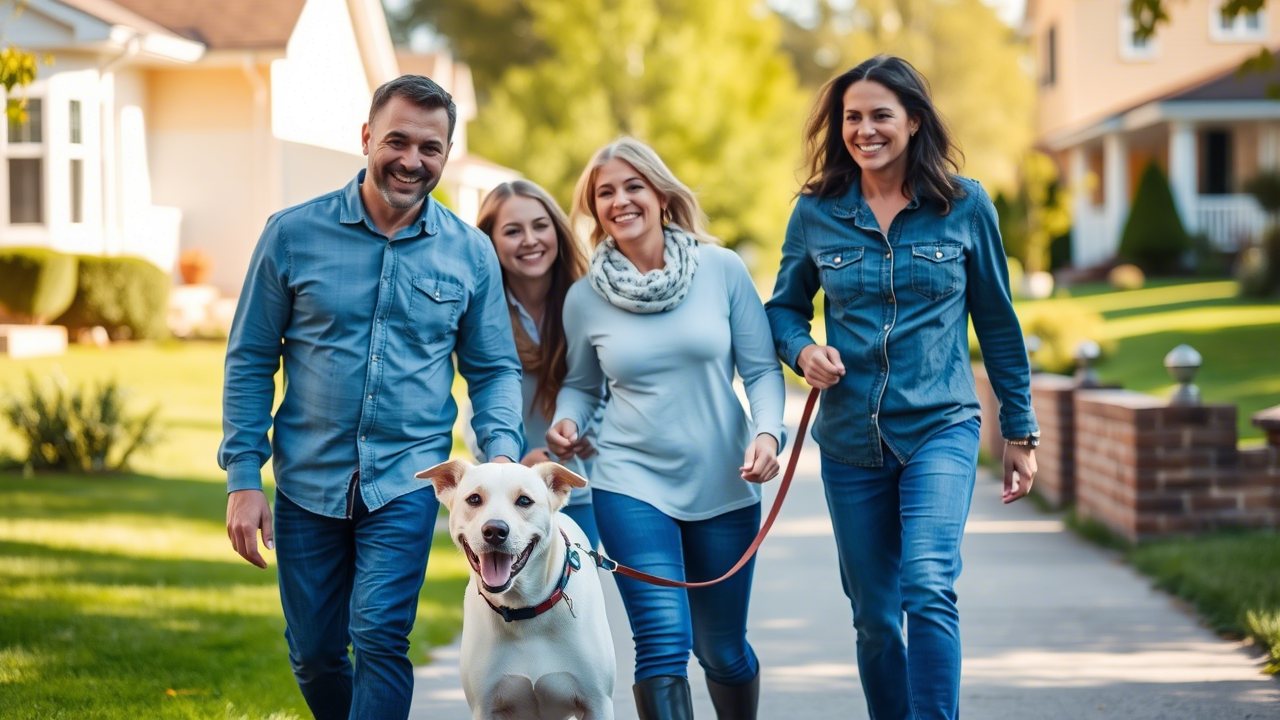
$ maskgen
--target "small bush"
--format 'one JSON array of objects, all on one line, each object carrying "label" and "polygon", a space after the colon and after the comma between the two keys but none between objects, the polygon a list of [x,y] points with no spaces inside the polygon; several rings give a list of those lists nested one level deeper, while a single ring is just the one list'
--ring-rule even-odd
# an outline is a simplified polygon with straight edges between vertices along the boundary
[{"label": "small bush", "polygon": [[27,321],[42,324],[64,313],[71,304],[76,292],[77,280],[77,259],[73,256],[42,248],[16,248],[0,251],[0,304]]},{"label": "small bush", "polygon": [[80,256],[76,295],[70,307],[56,322],[72,329],[99,326],[105,327],[112,339],[153,339],[167,335],[166,316],[170,282],[168,275],[146,260],[134,257],[114,257]]},{"label": "small bush", "polygon": [[1272,274],[1272,269],[1268,258],[1263,248],[1259,247],[1250,247],[1241,252],[1236,262],[1234,274],[1240,285],[1240,294],[1245,297],[1264,298],[1270,296],[1274,291],[1270,281]]},{"label": "small bush", "polygon": [[1118,290],[1139,290],[1145,285],[1145,275],[1139,267],[1131,264],[1123,264],[1112,268],[1108,275],[1108,282],[1111,287]]},{"label": "small bush", "polygon": [[100,473],[124,469],[133,453],[152,447],[159,439],[155,428],[158,406],[141,415],[128,414],[125,407],[125,393],[114,378],[100,383],[94,393],[85,386],[69,389],[65,378],[57,377],[50,382],[42,384],[28,374],[28,392],[24,399],[15,392],[3,409],[4,415],[19,433],[27,449],[26,466],[36,470],[60,470],[83,473]]},{"label": "small bush", "polygon": [[1189,247],[1189,239],[1180,217],[1166,177],[1156,162],[1150,162],[1144,171],[1138,186],[1132,209],[1125,224],[1119,247],[1118,256],[1122,261],[1137,265],[1149,274],[1170,274],[1181,269],[1183,258]]},{"label": "small bush", "polygon": [[1104,318],[1098,313],[1077,302],[1068,300],[1058,300],[1053,302],[1039,304],[1021,312],[1021,322],[1024,335],[1035,335],[1041,339],[1041,348],[1032,355],[1035,361],[1045,372],[1065,374],[1071,374],[1075,367],[1075,354],[1081,342],[1091,340],[1099,343],[1104,357],[1115,351],[1115,343],[1101,341]]}]

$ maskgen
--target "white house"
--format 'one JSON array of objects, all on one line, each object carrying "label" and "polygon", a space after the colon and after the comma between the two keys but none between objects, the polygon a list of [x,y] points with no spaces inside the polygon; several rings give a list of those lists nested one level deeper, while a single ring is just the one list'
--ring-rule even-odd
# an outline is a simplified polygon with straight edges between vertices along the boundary
[{"label": "white house", "polygon": [[1114,256],[1141,171],[1153,159],[1167,172],[1179,211],[1188,231],[1205,233],[1219,250],[1236,251],[1262,230],[1266,219],[1253,197],[1242,192],[1242,184],[1260,171],[1280,168],[1280,100],[1270,98],[1266,90],[1280,82],[1280,72],[1237,75],[1241,62],[1263,49],[1280,47],[1280,3],[1267,2],[1261,10],[1228,17],[1222,12],[1223,0],[1183,0],[1163,3],[1169,17],[1148,40],[1136,37],[1128,0],[1028,0],[1026,25],[1040,67],[1036,129],[1037,144],[1055,155],[1077,191],[1073,208],[1073,265],[1095,265]]},{"label": "white house", "polygon": [[6,39],[20,47],[56,58],[26,90],[28,122],[10,128],[0,144],[9,172],[0,174],[8,203],[0,202],[0,246],[42,245],[70,252],[141,255],[170,270],[180,250],[200,247],[213,257],[211,282],[224,293],[236,293],[264,221],[272,212],[345,185],[365,163],[359,144],[373,89],[402,72],[426,72],[453,94],[460,110],[454,148],[442,185],[464,217],[472,220],[480,197],[499,182],[517,177],[515,172],[467,154],[466,123],[476,113],[469,69],[444,54],[420,56],[394,49],[380,2],[371,0],[22,0],[22,12],[13,15],[13,0],[2,1]]}]

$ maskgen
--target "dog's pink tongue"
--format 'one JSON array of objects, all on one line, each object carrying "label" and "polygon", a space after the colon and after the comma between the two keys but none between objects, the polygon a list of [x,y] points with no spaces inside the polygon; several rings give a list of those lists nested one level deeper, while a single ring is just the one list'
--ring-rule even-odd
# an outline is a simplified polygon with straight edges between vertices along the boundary
[{"label": "dog's pink tongue", "polygon": [[505,585],[510,577],[514,556],[509,554],[496,552],[480,553],[480,566],[482,579],[486,585],[495,588]]}]

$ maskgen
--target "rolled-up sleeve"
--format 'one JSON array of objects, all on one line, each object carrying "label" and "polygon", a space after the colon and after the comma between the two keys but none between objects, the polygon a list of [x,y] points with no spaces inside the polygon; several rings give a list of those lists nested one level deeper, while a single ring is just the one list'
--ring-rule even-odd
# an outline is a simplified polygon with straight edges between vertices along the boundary
[{"label": "rolled-up sleeve", "polygon": [[513,338],[497,257],[487,241],[478,261],[477,282],[473,299],[459,322],[458,343],[456,348],[459,370],[467,382],[473,413],[471,420],[478,447],[488,459],[504,456],[516,461],[521,460],[524,435],[520,411],[522,406],[521,385],[521,368]]},{"label": "rolled-up sleeve", "polygon": [[1019,321],[1014,310],[1010,291],[1006,258],[999,232],[997,215],[993,204],[981,186],[975,183],[972,217],[970,223],[971,251],[967,259],[967,302],[987,372],[1000,405],[999,416],[1002,436],[1006,438],[1025,437],[1038,429],[1031,403],[1029,363]]},{"label": "rolled-up sleeve", "polygon": [[802,214],[805,200],[802,196],[790,217],[782,250],[782,257],[773,295],[764,306],[777,355],[798,374],[804,375],[797,363],[799,353],[804,347],[816,343],[811,334],[811,323],[814,311],[813,299],[820,287],[820,278],[817,267],[808,251]]},{"label": "rolled-up sleeve", "polygon": [[288,283],[289,261],[288,245],[280,219],[274,216],[267,224],[251,258],[245,282],[241,292],[229,337],[226,356],[223,398],[223,439],[218,456],[219,465],[227,472],[228,492],[262,488],[261,469],[272,453],[267,434],[272,422],[275,384],[274,376],[280,365],[283,337],[291,316],[291,294]]}]

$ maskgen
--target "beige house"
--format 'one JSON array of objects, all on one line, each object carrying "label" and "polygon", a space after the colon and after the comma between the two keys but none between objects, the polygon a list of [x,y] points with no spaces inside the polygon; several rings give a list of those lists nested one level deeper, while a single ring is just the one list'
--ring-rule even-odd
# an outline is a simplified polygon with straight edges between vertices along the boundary
[{"label": "beige house", "polygon": [[1280,101],[1267,98],[1267,88],[1280,82],[1276,73],[1236,74],[1241,62],[1265,48],[1280,47],[1280,3],[1269,2],[1259,11],[1226,18],[1221,11],[1222,0],[1165,0],[1169,17],[1148,40],[1136,38],[1127,0],[1028,0],[1026,24],[1037,58],[1039,83],[1036,128],[1037,144],[1056,156],[1075,189],[1072,263],[1078,267],[1094,265],[1114,257],[1139,175],[1152,158],[1165,168],[1183,220],[1190,231],[1205,233],[1219,250],[1235,251],[1262,230],[1265,219],[1254,198],[1241,192],[1242,184],[1261,170],[1280,167]]},{"label": "beige house", "polygon": [[[238,292],[249,256],[267,217],[273,212],[343,186],[365,163],[359,139],[373,89],[402,72],[427,72],[456,97],[460,116],[443,188],[466,219],[472,219],[480,196],[498,183],[517,174],[467,153],[466,123],[476,113],[469,69],[445,55],[417,56],[393,48],[381,3],[375,0],[24,0],[24,9],[5,24],[6,39],[23,48],[56,56],[28,89],[28,122],[10,129],[0,146],[9,166],[0,180],[10,202],[0,202],[0,246],[39,245],[72,252],[141,255],[170,270],[182,249],[201,248],[213,256],[211,283],[224,293]],[[13,12],[13,0],[0,2],[5,18]]]}]

